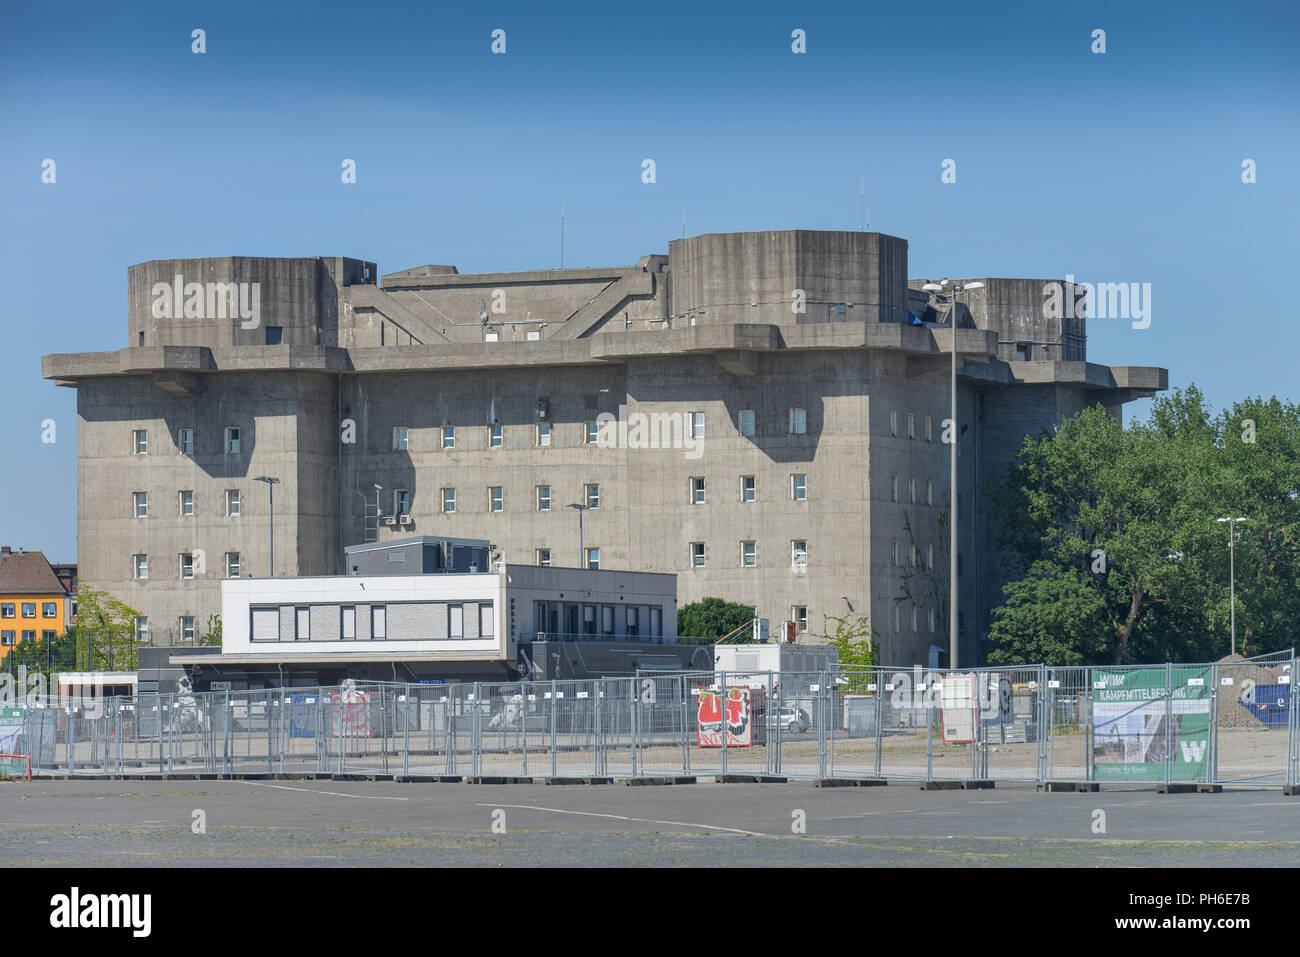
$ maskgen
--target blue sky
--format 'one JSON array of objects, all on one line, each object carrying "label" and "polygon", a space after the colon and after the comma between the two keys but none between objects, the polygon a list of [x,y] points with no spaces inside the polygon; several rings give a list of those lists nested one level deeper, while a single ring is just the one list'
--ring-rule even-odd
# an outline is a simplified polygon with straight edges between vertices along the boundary
[{"label": "blue sky", "polygon": [[[1300,317],[1286,319],[1300,210],[1300,58],[1293,52],[1300,16],[1295,3],[806,4],[796,3],[512,4],[248,3],[4,4],[0,54],[0,247],[7,269],[7,348],[0,350],[0,436],[11,455],[0,498],[0,542],[76,558],[76,395],[39,378],[42,354],[125,348],[126,267],[155,257],[362,255],[362,203],[366,206],[366,254],[386,273],[426,263],[456,264],[462,272],[557,267],[561,201],[566,208],[566,266],[628,264],[679,237],[684,209],[687,233],[774,228],[857,228],[859,177],[863,177],[871,228],[908,239],[911,276],[993,275],[1152,283],[1151,327],[1135,331],[1125,319],[1089,322],[1089,358],[1102,363],[1167,366],[1172,385],[1198,384],[1216,407],[1253,393],[1295,399]],[[357,184],[340,183],[342,160],[356,160]],[[506,30],[506,54],[489,52],[494,28]],[[206,30],[207,53],[191,53],[192,29]],[[41,443],[41,420],[56,420],[57,442]],[[806,30],[807,54],[791,53],[793,29]],[[642,159],[655,159],[657,183],[641,183]],[[1241,162],[1256,160],[1258,182],[1241,183]],[[941,183],[941,162],[956,160],[957,183]],[[43,159],[56,160],[57,183],[41,183]],[[1106,30],[1106,54],[1090,52],[1095,28]]]}]

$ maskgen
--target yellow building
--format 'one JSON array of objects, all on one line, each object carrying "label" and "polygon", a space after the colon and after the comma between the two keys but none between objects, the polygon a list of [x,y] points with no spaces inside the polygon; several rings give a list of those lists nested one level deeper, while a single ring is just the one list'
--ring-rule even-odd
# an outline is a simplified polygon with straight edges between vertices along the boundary
[{"label": "yellow building", "polygon": [[43,640],[60,636],[75,619],[75,597],[41,552],[12,552],[6,547],[0,550],[0,663],[4,660],[17,643],[26,639]]}]

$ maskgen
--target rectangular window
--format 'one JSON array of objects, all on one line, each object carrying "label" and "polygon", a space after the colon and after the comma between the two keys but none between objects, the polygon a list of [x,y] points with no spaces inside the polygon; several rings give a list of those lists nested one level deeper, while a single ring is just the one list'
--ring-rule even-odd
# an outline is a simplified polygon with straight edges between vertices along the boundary
[{"label": "rectangular window", "polygon": [[495,636],[495,625],[494,606],[489,603],[480,603],[478,606],[479,620],[479,638],[491,638]]},{"label": "rectangular window", "polygon": [[596,608],[592,605],[583,605],[582,611],[583,617],[583,629],[582,633],[585,635],[596,635]]},{"label": "rectangular window", "polygon": [[310,610],[305,607],[297,607],[295,610],[295,640],[302,641],[310,640]]},{"label": "rectangular window", "polygon": [[691,430],[691,434],[693,438],[703,438],[705,433],[705,412],[690,412]]},{"label": "rectangular window", "polygon": [[398,516],[407,516],[410,512],[410,492],[406,489],[394,489],[394,514]]},{"label": "rectangular window", "polygon": [[15,617],[15,603],[0,603],[0,617],[9,618]]},{"label": "rectangular window", "polygon": [[626,621],[627,635],[630,637],[635,637],[639,635],[639,609],[636,607],[626,607]]},{"label": "rectangular window", "polygon": [[225,445],[227,454],[239,454],[241,449],[241,444],[240,429],[236,427],[227,427],[225,430]]},{"label": "rectangular window", "polygon": [[936,628],[936,612],[934,608],[930,608],[928,611],[928,626],[931,633],[935,632]]},{"label": "rectangular window", "polygon": [[588,509],[595,509],[599,507],[600,501],[600,492],[598,484],[586,484],[584,488],[586,503]]},{"label": "rectangular window", "polygon": [[42,602],[42,617],[49,618],[53,618],[57,617],[57,602]]},{"label": "rectangular window", "polygon": [[22,630],[21,635],[22,641],[27,642],[35,641],[35,630]]},{"label": "rectangular window", "polygon": [[550,423],[539,423],[536,428],[536,444],[540,447],[549,447],[551,444],[551,435],[552,427]]},{"label": "rectangular window", "polygon": [[536,554],[536,564],[540,567],[551,567],[551,553],[550,549],[537,549]]},{"label": "rectangular window", "polygon": [[806,434],[807,429],[806,410],[801,408],[790,409],[790,434]]},{"label": "rectangular window", "polygon": [[267,326],[265,329],[265,345],[281,345],[283,341],[283,326]]},{"label": "rectangular window", "polygon": [[4,630],[0,632],[0,645],[6,645],[11,646],[15,644],[15,630]]},{"label": "rectangular window", "polygon": [[918,609],[913,604],[911,611],[911,632],[917,632],[918,616]]},{"label": "rectangular window", "polygon": [[928,442],[932,441],[932,418],[928,414],[925,418],[925,440]]},{"label": "rectangular window", "polygon": [[148,497],[146,492],[133,492],[134,511],[135,517],[140,518],[147,517],[148,513]]},{"label": "rectangular window", "polygon": [[691,543],[691,561],[692,567],[699,568],[705,567],[705,548],[704,543]]},{"label": "rectangular window", "polygon": [[180,454],[192,455],[194,451],[194,430],[191,428],[182,428],[178,430],[177,445]]},{"label": "rectangular window", "polygon": [[914,477],[909,477],[909,488],[910,502],[915,505],[916,502],[916,481]]},{"label": "rectangular window", "polygon": [[141,616],[136,618],[136,628],[137,640],[142,643],[148,643],[150,639],[148,616]]},{"label": "rectangular window", "polygon": [[702,477],[694,477],[690,479],[690,503],[694,505],[705,504],[705,479]]},{"label": "rectangular window", "polygon": [[371,606],[371,638],[377,640],[381,640],[386,638],[386,606],[380,605]]},{"label": "rectangular window", "polygon": [[501,512],[503,509],[503,487],[489,487],[489,512]]},{"label": "rectangular window", "polygon": [[356,610],[355,606],[342,606],[340,610],[341,612],[340,627],[340,639],[351,640],[356,638]]},{"label": "rectangular window", "polygon": [[891,501],[896,502],[898,501],[898,475],[893,475],[890,479],[890,489]]},{"label": "rectangular window", "polygon": [[808,618],[806,606],[796,606],[793,610],[792,617],[799,632],[807,632],[807,622]]},{"label": "rectangular window", "polygon": [[741,543],[741,560],[742,567],[756,567],[756,543],[752,541],[745,541]]},{"label": "rectangular window", "polygon": [[52,630],[42,630],[41,635],[43,641],[51,641],[55,639],[57,635],[56,631]]},{"label": "rectangular window", "polygon": [[393,427],[392,447],[394,451],[408,450],[408,427]]},{"label": "rectangular window", "polygon": [[239,490],[226,490],[226,515],[229,517],[236,517],[240,515],[240,494]]},{"label": "rectangular window", "polygon": [[795,567],[805,567],[807,564],[807,547],[806,540],[796,540],[792,542],[792,565]]},{"label": "rectangular window", "polygon": [[899,606],[895,603],[892,607],[893,631],[898,633],[900,630],[900,621]]},{"label": "rectangular window", "polygon": [[448,606],[449,614],[449,623],[448,636],[452,639],[464,639],[464,621],[463,606],[459,604],[452,604]]},{"label": "rectangular window", "polygon": [[910,410],[907,414],[908,439],[915,439],[915,413]]},{"label": "rectangular window", "polygon": [[226,578],[238,578],[240,574],[240,553],[236,552],[225,553]]},{"label": "rectangular window", "polygon": [[21,614],[23,618],[36,618],[36,602],[21,602]]},{"label": "rectangular window", "polygon": [[194,492],[191,490],[183,490],[179,492],[179,514],[182,516],[194,516]]},{"label": "rectangular window", "polygon": [[747,437],[753,437],[756,432],[756,418],[754,410],[742,410],[739,415],[739,427],[741,435]]},{"label": "rectangular window", "polygon": [[256,607],[251,609],[251,641],[279,641],[279,611],[277,607]]},{"label": "rectangular window", "polygon": [[489,426],[489,448],[499,448],[503,446],[503,427],[499,424],[494,424]]},{"label": "rectangular window", "polygon": [[890,414],[890,432],[891,436],[897,436],[897,410],[891,409]]},{"label": "rectangular window", "polygon": [[897,540],[891,540],[891,564],[896,566],[899,564],[898,557],[898,544]]},{"label": "rectangular window", "polygon": [[926,505],[933,505],[933,481],[928,479],[926,480]]},{"label": "rectangular window", "polygon": [[927,545],[927,552],[926,567],[932,569],[934,568],[934,562],[933,543]]},{"label": "rectangular window", "polygon": [[135,454],[147,454],[147,430],[133,430],[133,449]]},{"label": "rectangular window", "polygon": [[444,450],[455,449],[455,427],[445,425],[442,429],[442,447]]},{"label": "rectangular window", "polygon": [[183,580],[192,580],[194,576],[194,566],[193,555],[189,553],[182,553],[180,556],[180,578]]},{"label": "rectangular window", "polygon": [[588,548],[586,551],[586,562],[587,568],[598,571],[600,558],[599,553],[599,548]]},{"label": "rectangular window", "polygon": [[537,486],[536,492],[537,494],[537,511],[548,511],[551,507],[551,490],[549,485]]},{"label": "rectangular window", "polygon": [[799,473],[792,476],[792,499],[798,501],[806,500],[807,495],[806,484],[806,474]]},{"label": "rectangular window", "polygon": [[192,642],[195,640],[195,626],[193,617],[181,617],[181,636],[183,641]]},{"label": "rectangular window", "polygon": [[456,509],[455,502],[455,488],[444,488],[442,491],[442,511],[445,513],[454,513]]},{"label": "rectangular window", "polygon": [[615,635],[615,607],[607,605],[602,607],[601,613],[602,631],[604,635]]},{"label": "rectangular window", "polygon": [[745,503],[753,503],[756,499],[756,478],[753,476],[741,476],[741,501]]},{"label": "rectangular window", "polygon": [[1017,361],[1028,361],[1031,359],[1032,347],[1030,343],[1017,343]]},{"label": "rectangular window", "polygon": [[133,578],[140,580],[148,578],[148,558],[146,554],[135,554],[133,557]]}]

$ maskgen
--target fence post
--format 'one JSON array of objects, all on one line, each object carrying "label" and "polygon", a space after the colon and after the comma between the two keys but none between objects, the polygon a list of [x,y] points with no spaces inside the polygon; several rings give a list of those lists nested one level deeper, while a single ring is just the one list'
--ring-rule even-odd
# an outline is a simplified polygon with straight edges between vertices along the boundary
[{"label": "fence post", "polygon": [[1288,725],[1288,770],[1287,781],[1290,793],[1295,794],[1300,784],[1300,703],[1296,702],[1299,691],[1296,673],[1297,658],[1293,647],[1290,668],[1290,685],[1288,699],[1290,705]]},{"label": "fence post", "polygon": [[679,697],[681,705],[681,733],[683,774],[689,774],[691,747],[688,736],[694,734],[698,746],[698,727],[697,720],[693,727],[691,717],[692,703],[688,685],[689,679],[683,676],[679,680]]},{"label": "fence post", "polygon": [[1170,726],[1172,711],[1172,664],[1167,662],[1165,666],[1166,675],[1165,716],[1165,783],[1169,785],[1172,775],[1172,763]]},{"label": "fence post", "polygon": [[634,779],[637,775],[637,738],[638,716],[636,680],[634,677],[630,684],[630,728],[631,744],[630,761],[631,775]]},{"label": "fence post", "polygon": [[921,701],[924,706],[927,718],[926,726],[927,736],[926,781],[933,780],[933,748],[932,725],[931,675],[923,680],[925,686],[922,695]]},{"label": "fence post", "polygon": [[557,681],[552,678],[550,695],[551,755],[551,777],[555,779],[558,775],[557,750]]},{"label": "fence post", "polygon": [[818,733],[818,778],[827,778],[826,755],[826,746],[825,693],[827,676],[825,671],[821,671],[818,676],[817,705],[815,709],[817,713]]},{"label": "fence post", "polygon": [[1210,665],[1210,725],[1207,761],[1206,762],[1206,783],[1213,783],[1218,781],[1218,772],[1217,768],[1218,760],[1219,688],[1219,679],[1217,662]]},{"label": "fence post", "polygon": [[719,673],[719,696],[720,728],[721,732],[720,736],[721,756],[720,764],[722,775],[726,776],[728,763],[727,736],[727,688],[726,671],[724,670]]},{"label": "fence post", "polygon": [[869,689],[875,692],[875,746],[874,769],[876,778],[881,777],[882,765],[883,723],[884,716],[883,709],[884,672],[873,668],[868,677]]},{"label": "fence post", "polygon": [[410,731],[412,701],[411,696],[411,685],[406,683],[402,710],[403,720],[403,777],[406,777],[409,773]]}]

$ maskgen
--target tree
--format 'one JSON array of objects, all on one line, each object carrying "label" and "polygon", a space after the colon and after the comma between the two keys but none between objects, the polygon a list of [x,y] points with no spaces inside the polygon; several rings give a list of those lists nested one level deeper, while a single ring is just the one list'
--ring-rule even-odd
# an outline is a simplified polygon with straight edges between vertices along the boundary
[{"label": "tree", "polygon": [[138,668],[138,640],[136,631],[139,612],[105,592],[96,590],[83,582],[78,589],[77,659],[80,670],[90,671],[107,670],[133,670]]},{"label": "tree", "polygon": [[218,616],[213,614],[209,616],[206,632],[198,638],[198,644],[205,646],[220,646],[222,643],[222,619]]},{"label": "tree", "polygon": [[819,637],[828,644],[837,648],[839,665],[850,668],[842,677],[847,678],[847,684],[841,689],[843,693],[865,694],[872,678],[870,672],[860,669],[869,669],[874,666],[877,642],[868,616],[834,616],[824,615],[824,631]]},{"label": "tree", "polygon": [[935,567],[927,567],[925,556],[917,542],[909,513],[904,509],[904,530],[907,536],[910,553],[908,563],[904,564],[899,581],[900,594],[895,599],[895,604],[910,603],[920,608],[935,608],[939,633],[945,634],[949,632],[948,616],[949,596],[949,549],[948,514],[946,510],[940,512],[937,518],[937,530],[936,539],[940,545],[934,559]]},{"label": "tree", "polygon": [[[1180,627],[1206,631],[1211,623],[1205,613],[1215,600],[1210,541],[1214,512],[1222,495],[1222,477],[1215,444],[1215,431],[1199,391],[1193,386],[1156,400],[1150,421],[1125,427],[1100,404],[1065,420],[1052,434],[1026,438],[1018,457],[992,496],[1004,527],[1004,542],[1021,574],[1005,588],[1010,602],[996,614],[991,634],[995,647],[1014,657],[1035,646],[1064,660],[1124,662],[1142,660],[1142,644],[1169,647],[1158,621],[1178,622]],[[1081,584],[1092,593],[1086,602]],[[1051,646],[1043,644],[1054,630]]]},{"label": "tree", "polygon": [[[755,617],[755,607],[726,601],[719,598],[707,597],[702,600],[685,605],[678,609],[678,642],[685,644],[711,644],[750,623]],[[752,633],[741,630],[732,640],[738,643],[752,643]]]},{"label": "tree", "polygon": [[76,627],[72,626],[53,639],[25,639],[18,642],[6,657],[4,670],[15,674],[19,667],[26,666],[28,673],[46,673],[77,670],[77,636]]}]

